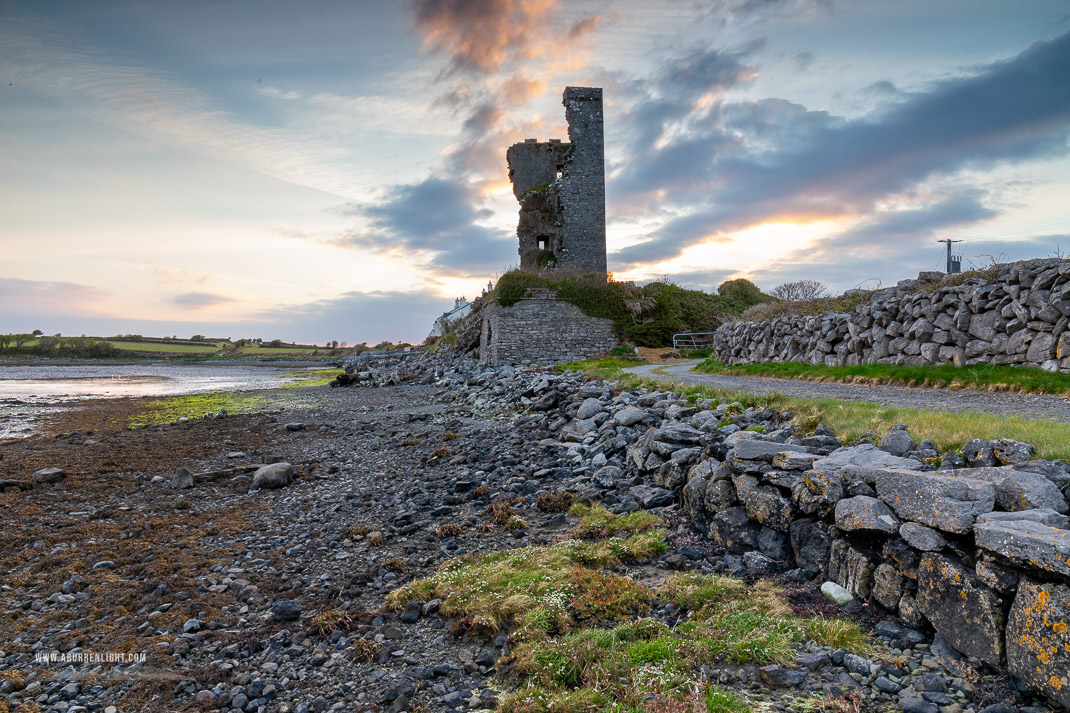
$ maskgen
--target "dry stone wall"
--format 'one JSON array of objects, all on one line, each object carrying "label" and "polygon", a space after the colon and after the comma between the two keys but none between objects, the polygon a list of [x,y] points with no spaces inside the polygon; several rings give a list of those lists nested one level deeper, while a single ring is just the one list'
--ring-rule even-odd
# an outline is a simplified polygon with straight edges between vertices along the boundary
[{"label": "dry stone wall", "polygon": [[482,332],[479,351],[481,362],[496,366],[507,364],[517,366],[551,365],[586,359],[598,353],[617,346],[618,342],[614,332],[611,320],[589,317],[572,304],[558,299],[552,290],[532,290],[527,298],[508,308],[493,303],[484,308]]},{"label": "dry stone wall", "polygon": [[[1064,462],[1037,460],[1032,446],[1011,440],[970,441],[960,455],[949,451],[937,467],[931,442],[915,443],[901,427],[892,431],[878,444],[841,445],[828,431],[804,437],[769,409],[740,412],[727,404],[707,410],[663,394],[638,397],[637,406],[606,404],[610,419],[659,424],[646,430],[627,448],[621,481],[628,482],[631,473],[654,482],[641,495],[664,493],[662,500],[681,499],[693,525],[725,551],[724,569],[733,574],[765,575],[775,571],[798,582],[819,578],[830,595],[879,604],[913,630],[932,626],[951,655],[1007,670],[1030,688],[1070,707],[1070,496],[1070,467]],[[887,630],[890,634],[907,640],[918,632]],[[921,696],[902,688],[900,700]],[[583,431],[580,420],[561,429]],[[761,424],[766,434],[740,429]]]},{"label": "dry stone wall", "polygon": [[848,313],[828,313],[821,316],[792,316],[763,321],[728,323],[718,330],[713,344],[719,359],[731,364],[739,363],[797,361],[836,366],[870,363],[917,365],[951,363],[962,366],[982,363],[1030,365],[1052,371],[1070,372],[1070,260],[1050,259],[1019,262],[1001,266],[992,282],[974,278],[956,286],[937,287],[935,282],[943,273],[922,273],[917,280],[905,280],[895,287],[880,291]]}]

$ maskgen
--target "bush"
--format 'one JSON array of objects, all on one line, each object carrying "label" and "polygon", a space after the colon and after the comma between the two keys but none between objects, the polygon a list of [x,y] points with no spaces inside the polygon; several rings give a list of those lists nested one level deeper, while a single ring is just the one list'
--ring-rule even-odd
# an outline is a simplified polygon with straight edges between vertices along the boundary
[{"label": "bush", "polygon": [[36,351],[44,356],[91,358],[105,358],[118,356],[120,351],[109,342],[101,341],[86,337],[68,337],[55,336],[51,337],[42,336],[37,339]]}]

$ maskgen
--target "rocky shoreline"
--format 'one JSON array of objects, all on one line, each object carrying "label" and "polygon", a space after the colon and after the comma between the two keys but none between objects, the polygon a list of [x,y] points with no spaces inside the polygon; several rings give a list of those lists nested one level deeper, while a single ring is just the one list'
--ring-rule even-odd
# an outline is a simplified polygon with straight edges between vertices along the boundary
[{"label": "rocky shoreline", "polygon": [[[876,443],[842,444],[819,424],[794,425],[790,414],[686,400],[666,392],[632,392],[570,374],[483,368],[470,360],[408,357],[395,364],[350,367],[350,381],[365,388],[321,389],[307,409],[122,431],[84,432],[5,443],[1,464],[4,541],[0,590],[0,708],[62,712],[158,710],[321,711],[438,711],[494,709],[509,691],[496,673],[512,644],[508,634],[461,627],[429,600],[392,610],[385,596],[456,557],[558,542],[572,532],[578,518],[540,506],[546,496],[565,491],[621,514],[647,508],[666,523],[666,553],[624,564],[621,573],[650,582],[679,571],[729,573],[750,582],[774,580],[798,613],[849,616],[872,627],[875,647],[866,657],[811,642],[798,645],[792,665],[723,662],[695,671],[696,679],[722,684],[744,696],[755,711],[1041,712],[1065,705],[1066,654],[1018,603],[1023,591],[1065,607],[1058,593],[1069,590],[1059,547],[1027,553],[1022,544],[1064,531],[1070,468],[1033,459],[1026,444],[972,442],[962,454],[941,454],[895,430]],[[1004,665],[1022,637],[1004,633],[1008,614],[1046,647],[1051,674],[1044,680]],[[143,662],[80,662],[77,654],[145,653]],[[495,525],[488,508],[507,497],[517,526]],[[647,615],[674,625],[678,613],[662,602]],[[830,580],[843,590],[824,587],[849,603],[834,606],[818,590]],[[954,598],[974,597],[957,610]]]}]

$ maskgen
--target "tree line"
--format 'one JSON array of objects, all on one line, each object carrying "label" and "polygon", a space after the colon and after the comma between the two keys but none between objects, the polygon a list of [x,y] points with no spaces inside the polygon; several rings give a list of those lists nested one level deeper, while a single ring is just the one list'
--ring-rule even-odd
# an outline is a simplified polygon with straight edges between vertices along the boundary
[{"label": "tree line", "polygon": [[0,352],[17,353],[42,356],[96,358],[118,356],[119,350],[110,343],[88,337],[64,337],[60,335],[46,336],[38,330],[33,333],[22,333],[0,334]]}]

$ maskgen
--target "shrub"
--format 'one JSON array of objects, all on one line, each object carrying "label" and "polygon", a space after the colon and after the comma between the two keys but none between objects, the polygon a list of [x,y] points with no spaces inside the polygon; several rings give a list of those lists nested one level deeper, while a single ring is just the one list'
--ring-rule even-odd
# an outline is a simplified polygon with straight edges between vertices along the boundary
[{"label": "shrub", "polygon": [[536,500],[536,507],[540,510],[546,512],[565,512],[571,507],[575,498],[574,494],[567,491],[555,490],[555,491],[539,495]]}]

